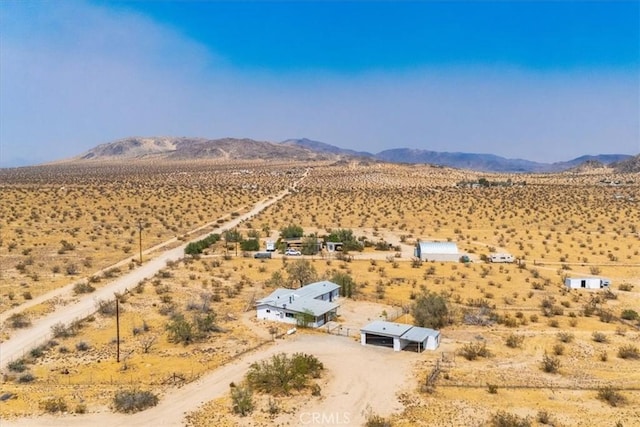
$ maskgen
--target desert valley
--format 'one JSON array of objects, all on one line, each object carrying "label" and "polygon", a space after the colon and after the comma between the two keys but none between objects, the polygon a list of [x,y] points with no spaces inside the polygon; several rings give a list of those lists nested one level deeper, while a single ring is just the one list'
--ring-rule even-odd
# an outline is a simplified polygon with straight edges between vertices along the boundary
[{"label": "desert valley", "polygon": [[[540,173],[483,172],[425,164],[396,164],[362,156],[316,153],[297,147],[267,155],[257,148],[238,154],[239,141],[215,150],[203,143],[197,155],[183,158],[173,149],[171,158],[139,146],[107,146],[71,161],[24,168],[0,169],[0,364],[0,417],[2,426],[81,426],[86,425],[293,426],[300,425],[435,426],[639,426],[640,421],[640,157],[608,165],[587,162],[563,171]],[[255,304],[279,288],[292,289],[323,280],[340,284],[337,314],[315,329],[299,318],[296,325],[257,319]],[[361,345],[360,329],[376,320],[431,327],[440,331],[441,341],[435,350],[394,351],[387,346]],[[414,251],[421,242],[456,243],[456,255],[419,258]],[[567,288],[569,278],[606,280],[601,289]],[[302,252],[285,252],[287,237],[297,237]],[[490,254],[510,254],[512,262],[491,262]],[[328,251],[319,241],[345,244],[337,251]],[[278,242],[265,258],[267,242]],[[419,308],[429,308],[426,322]]]}]

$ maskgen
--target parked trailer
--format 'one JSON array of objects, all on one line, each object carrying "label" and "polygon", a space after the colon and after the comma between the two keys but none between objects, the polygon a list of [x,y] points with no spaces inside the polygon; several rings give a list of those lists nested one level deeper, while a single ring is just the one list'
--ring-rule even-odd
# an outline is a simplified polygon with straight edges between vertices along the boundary
[{"label": "parked trailer", "polygon": [[514,262],[514,258],[512,255],[503,253],[496,253],[494,254],[490,254],[489,260],[493,263],[510,263]]},{"label": "parked trailer", "polygon": [[610,280],[603,278],[567,278],[565,281],[565,286],[570,289],[605,289],[610,287]]}]

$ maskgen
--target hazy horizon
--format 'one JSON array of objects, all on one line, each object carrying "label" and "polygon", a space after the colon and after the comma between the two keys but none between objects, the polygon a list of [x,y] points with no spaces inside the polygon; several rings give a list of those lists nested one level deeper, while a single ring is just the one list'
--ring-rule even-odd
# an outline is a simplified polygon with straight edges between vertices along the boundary
[{"label": "hazy horizon", "polygon": [[547,163],[570,160],[583,155],[640,153],[640,8],[639,2],[301,2],[208,2],[0,1],[3,32],[0,42],[0,167],[35,164],[76,156],[100,144],[132,136],[187,136],[213,139],[231,137],[278,142],[291,138],[307,138],[343,148],[374,153],[393,148],[411,148],[445,152],[485,153]]}]

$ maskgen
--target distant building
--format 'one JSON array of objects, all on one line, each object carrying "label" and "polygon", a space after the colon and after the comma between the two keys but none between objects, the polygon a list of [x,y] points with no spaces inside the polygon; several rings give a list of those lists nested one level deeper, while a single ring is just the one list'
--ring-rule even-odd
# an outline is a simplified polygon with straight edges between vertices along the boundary
[{"label": "distant building", "polygon": [[610,286],[610,280],[603,278],[565,278],[565,286],[570,289],[608,289]]},{"label": "distant building", "polygon": [[489,258],[490,262],[495,263],[511,263],[515,260],[513,256],[509,254],[505,253],[492,253],[494,254],[490,254]]},{"label": "distant building", "polygon": [[319,327],[336,317],[339,305],[335,302],[339,297],[340,286],[330,281],[322,281],[309,284],[297,289],[289,289],[279,288],[263,299],[256,301],[257,318],[261,320],[269,320],[294,324],[299,324],[305,315],[308,319],[308,327]]},{"label": "distant building", "polygon": [[414,256],[422,260],[448,260],[457,261],[459,253],[457,245],[455,242],[441,241],[420,241],[416,243],[414,251]]},{"label": "distant building", "polygon": [[396,351],[410,348],[420,352],[424,350],[435,350],[439,347],[440,341],[440,332],[432,329],[378,320],[370,323],[361,329],[361,345],[374,345],[392,348]]}]

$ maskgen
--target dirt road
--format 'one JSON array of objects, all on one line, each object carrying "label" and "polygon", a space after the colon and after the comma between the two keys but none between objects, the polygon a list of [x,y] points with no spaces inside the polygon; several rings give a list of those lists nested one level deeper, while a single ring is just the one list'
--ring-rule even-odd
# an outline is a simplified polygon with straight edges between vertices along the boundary
[{"label": "dirt road", "polygon": [[[50,337],[51,326],[59,323],[68,324],[74,320],[84,318],[95,311],[96,301],[113,299],[115,293],[122,293],[129,289],[133,289],[140,281],[153,276],[160,270],[165,267],[168,261],[176,261],[184,256],[185,244],[162,253],[156,257],[87,296],[81,298],[75,303],[60,307],[52,313],[38,320],[30,327],[17,331],[5,342],[0,343],[0,370],[4,368],[9,362],[23,356],[33,348],[46,342]],[[255,205],[252,210],[225,223],[212,232],[220,232],[235,227],[241,222],[259,213],[269,206],[277,202],[288,194],[290,190],[286,190]],[[71,287],[64,287],[67,293],[71,293]],[[57,296],[62,295],[57,291],[52,292]],[[196,240],[205,236],[199,236]]]}]

